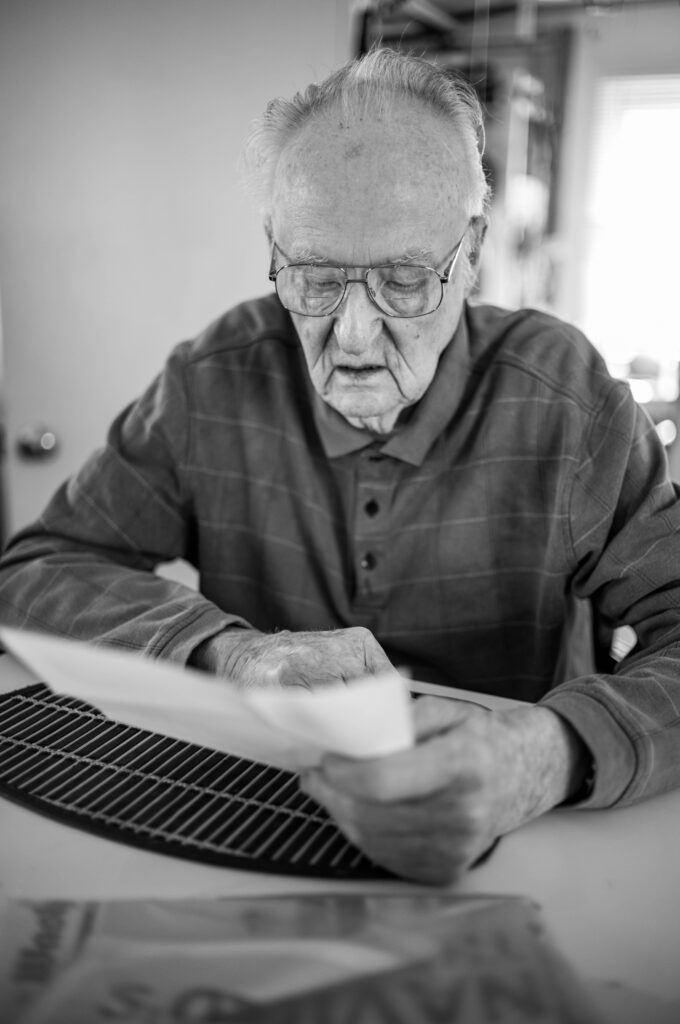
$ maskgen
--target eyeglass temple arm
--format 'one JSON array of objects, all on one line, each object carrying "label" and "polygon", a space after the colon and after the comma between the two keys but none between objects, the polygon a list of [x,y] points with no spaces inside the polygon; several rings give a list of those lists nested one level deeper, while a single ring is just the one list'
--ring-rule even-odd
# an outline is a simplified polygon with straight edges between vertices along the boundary
[{"label": "eyeglass temple arm", "polygon": [[449,283],[453,274],[458,257],[460,253],[465,236],[463,236],[457,246],[453,254],[449,267],[440,275],[438,275],[442,284]]},{"label": "eyeglass temple arm", "polygon": [[268,274],[268,280],[275,283],[277,271],[275,269],[275,257],[277,248],[276,243],[273,243],[270,264]]}]

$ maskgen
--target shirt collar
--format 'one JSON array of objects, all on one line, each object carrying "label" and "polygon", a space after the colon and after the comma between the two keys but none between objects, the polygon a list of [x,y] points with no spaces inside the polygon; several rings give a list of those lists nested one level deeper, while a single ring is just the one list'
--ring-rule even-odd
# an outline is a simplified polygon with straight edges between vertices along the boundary
[{"label": "shirt collar", "polygon": [[420,467],[431,447],[450,419],[462,396],[467,380],[470,363],[466,305],[451,341],[441,355],[434,379],[424,396],[413,408],[407,422],[380,444],[380,438],[369,431],[354,427],[330,406],[312,389],[312,396],[314,417],[326,456],[335,458],[350,454],[377,443],[379,452]]}]

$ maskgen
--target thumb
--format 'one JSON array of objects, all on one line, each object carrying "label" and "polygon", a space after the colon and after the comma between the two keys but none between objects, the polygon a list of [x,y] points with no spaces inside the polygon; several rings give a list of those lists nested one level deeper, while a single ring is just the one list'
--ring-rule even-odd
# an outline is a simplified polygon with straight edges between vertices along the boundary
[{"label": "thumb", "polygon": [[364,642],[364,661],[367,673],[376,674],[387,672],[392,672],[396,670],[381,646],[376,640]]},{"label": "thumb", "polygon": [[413,712],[416,740],[422,740],[447,730],[466,721],[474,712],[474,708],[466,702],[450,698],[423,696],[413,702]]}]

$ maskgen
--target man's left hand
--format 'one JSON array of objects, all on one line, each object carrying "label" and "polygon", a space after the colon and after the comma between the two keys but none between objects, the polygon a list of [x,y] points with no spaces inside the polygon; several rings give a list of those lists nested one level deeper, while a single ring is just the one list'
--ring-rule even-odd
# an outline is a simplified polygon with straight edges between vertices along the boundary
[{"label": "man's left hand", "polygon": [[494,840],[567,799],[580,785],[587,761],[587,749],[568,723],[548,708],[532,706],[497,713],[460,701],[423,696],[413,704],[417,744],[410,749],[379,759],[355,760],[328,754],[320,768],[306,772],[301,781],[302,788],[328,810],[345,836],[376,863],[405,878],[438,885],[451,884],[490,847]]}]

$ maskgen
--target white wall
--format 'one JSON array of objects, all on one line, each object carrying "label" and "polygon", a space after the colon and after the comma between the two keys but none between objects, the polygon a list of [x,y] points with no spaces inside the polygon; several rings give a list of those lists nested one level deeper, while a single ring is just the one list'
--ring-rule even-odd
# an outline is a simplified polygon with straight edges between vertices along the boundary
[{"label": "white wall", "polygon": [[[233,302],[268,290],[268,256],[256,211],[238,186],[238,153],[249,123],[274,95],[287,95],[324,75],[350,55],[350,0],[0,0],[0,289],[3,319],[10,528],[15,528],[37,513],[54,487],[100,443],[111,417],[147,383],[174,342],[192,335]],[[59,434],[60,457],[42,465],[20,462],[13,453],[17,430],[41,418]]]}]

